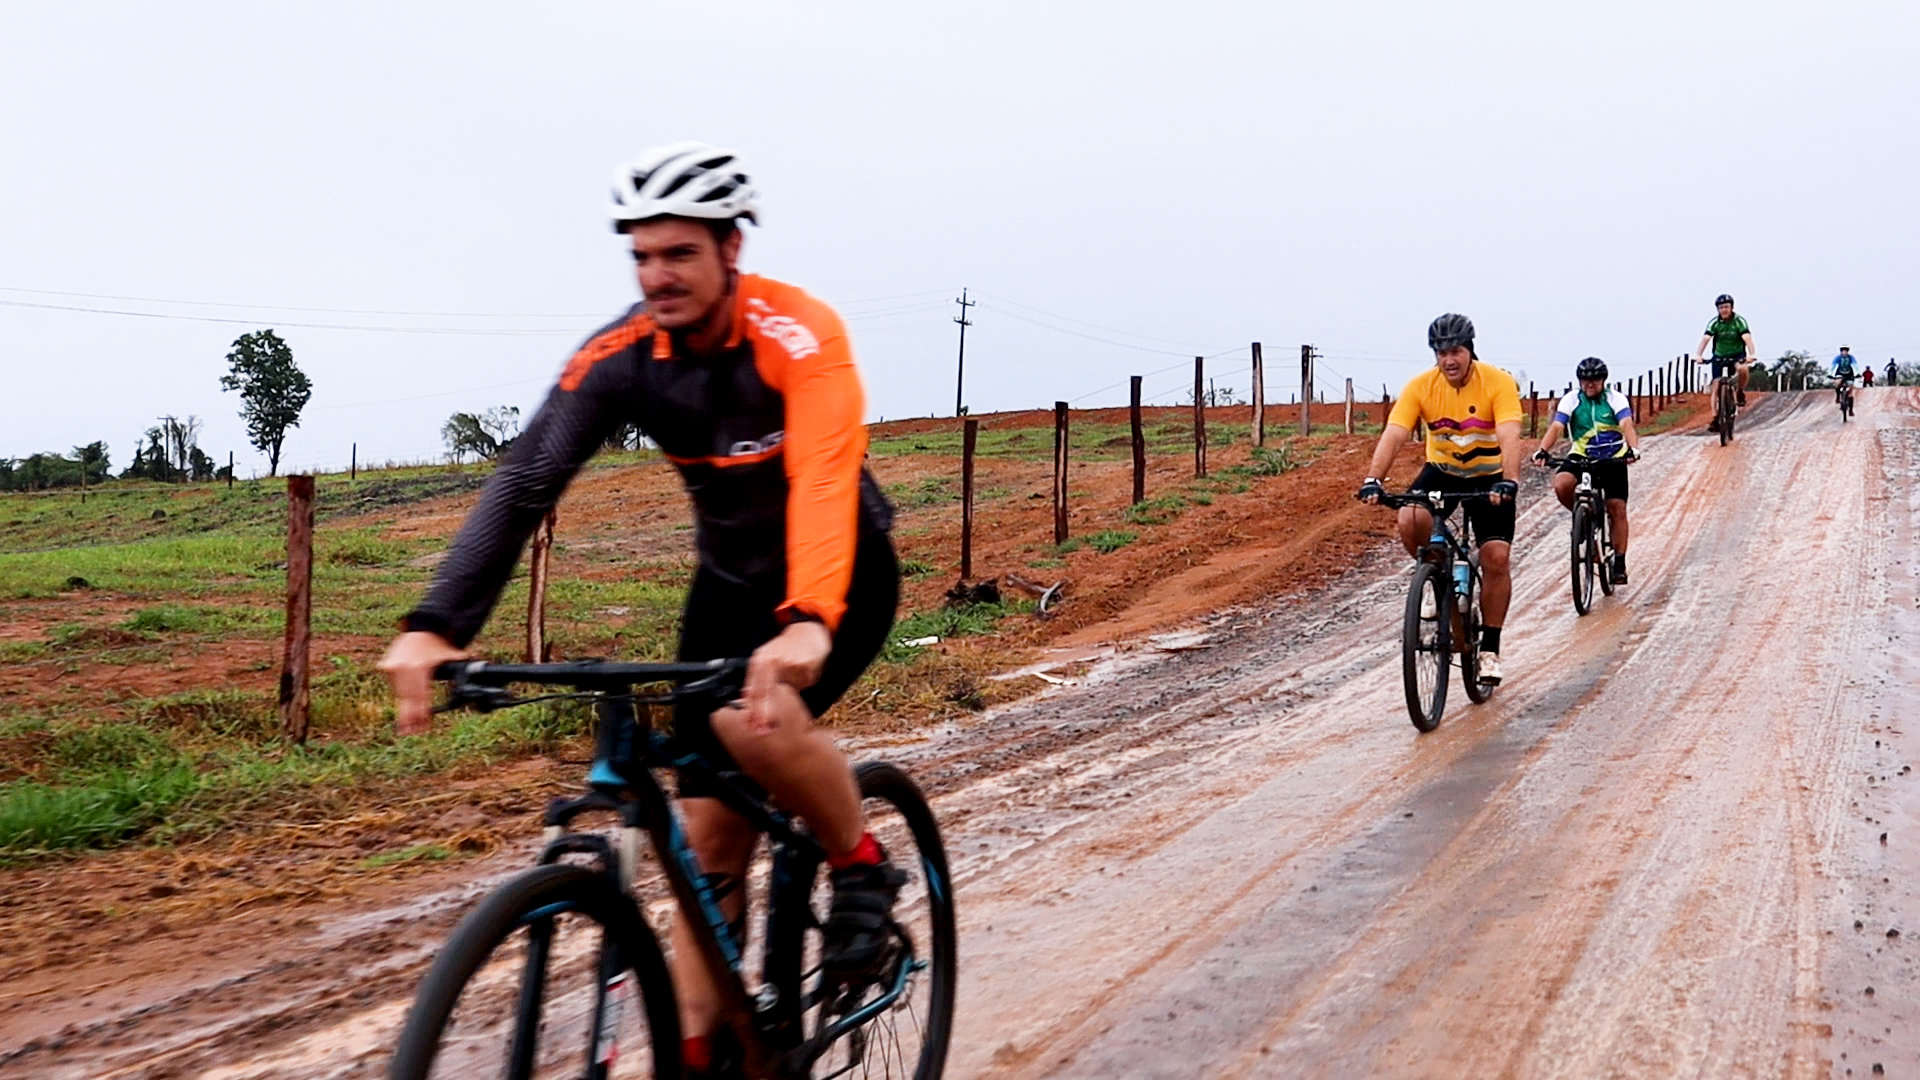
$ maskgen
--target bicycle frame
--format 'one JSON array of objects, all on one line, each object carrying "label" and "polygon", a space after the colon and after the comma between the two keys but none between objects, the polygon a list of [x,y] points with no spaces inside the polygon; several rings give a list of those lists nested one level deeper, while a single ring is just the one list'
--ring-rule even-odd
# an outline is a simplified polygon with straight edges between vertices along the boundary
[{"label": "bicycle frame", "polygon": [[[1476,595],[1482,594],[1484,583],[1478,561],[1473,556],[1471,520],[1464,515],[1458,533],[1450,525],[1451,514],[1459,505],[1470,499],[1485,498],[1484,494],[1449,494],[1434,492],[1419,493],[1409,492],[1401,495],[1389,494],[1381,498],[1381,504],[1397,509],[1411,507],[1427,511],[1432,518],[1429,541],[1420,558],[1439,564],[1450,579],[1456,563],[1465,563],[1472,580],[1471,590]],[[1448,590],[1448,605],[1451,613],[1458,614],[1459,597],[1456,590]],[[1464,651],[1465,642],[1451,641],[1452,651]]]},{"label": "bicycle frame", "polygon": [[[667,704],[684,698],[705,698],[721,704],[737,695],[745,664],[736,660],[694,664],[625,664],[590,662],[561,665],[504,665],[473,661],[443,665],[438,675],[453,684],[453,703],[485,711],[515,703],[502,688],[512,682],[564,685],[595,694],[596,748],[584,796],[554,799],[545,813],[542,865],[576,852],[597,856],[625,894],[631,892],[642,832],[649,838],[680,911],[700,914],[687,920],[719,992],[724,1016],[741,1043],[749,1076],[801,1075],[840,1037],[892,1005],[903,993],[918,958],[905,952],[885,992],[804,1042],[803,986],[779,986],[779,972],[798,970],[806,930],[811,926],[810,889],[827,852],[754,789],[741,773],[721,770],[642,719],[635,705]],[[708,783],[715,796],[769,838],[773,869],[766,909],[766,932],[760,995],[749,995],[745,984],[743,947],[706,878],[678,817],[652,770],[671,767]],[[621,824],[617,851],[603,836],[569,831],[576,817],[596,810],[618,813]],[[686,679],[677,690],[653,697],[632,694],[633,685]]]}]

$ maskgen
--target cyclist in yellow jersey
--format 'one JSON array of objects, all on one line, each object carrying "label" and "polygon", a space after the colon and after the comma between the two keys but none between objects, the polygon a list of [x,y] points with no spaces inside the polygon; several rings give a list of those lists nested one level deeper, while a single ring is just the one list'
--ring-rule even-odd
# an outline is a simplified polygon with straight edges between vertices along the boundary
[{"label": "cyclist in yellow jersey", "polygon": [[[1501,682],[1501,631],[1511,598],[1510,552],[1521,463],[1521,410],[1516,382],[1509,373],[1478,360],[1473,348],[1474,326],[1464,315],[1441,315],[1429,328],[1429,344],[1437,359],[1434,367],[1411,380],[1392,409],[1357,498],[1375,504],[1385,492],[1384,483],[1390,467],[1418,422],[1427,424],[1427,463],[1408,490],[1455,495],[1486,495],[1464,503],[1479,551],[1484,585],[1480,677],[1488,685]],[[1418,558],[1431,536],[1432,514],[1424,508],[1410,505],[1399,510],[1398,533],[1408,553]]]}]

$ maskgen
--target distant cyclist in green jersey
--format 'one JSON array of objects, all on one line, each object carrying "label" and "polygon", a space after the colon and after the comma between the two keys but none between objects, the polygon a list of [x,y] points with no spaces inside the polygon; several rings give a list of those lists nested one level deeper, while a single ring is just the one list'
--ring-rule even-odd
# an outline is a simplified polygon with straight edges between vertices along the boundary
[{"label": "distant cyclist in green jersey", "polygon": [[[1535,464],[1545,465],[1550,451],[1564,433],[1570,442],[1569,453],[1589,458],[1588,470],[1606,503],[1614,551],[1611,573],[1616,583],[1627,583],[1626,555],[1629,536],[1627,505],[1629,497],[1628,465],[1639,459],[1639,439],[1629,398],[1607,386],[1608,368],[1602,360],[1591,356],[1581,361],[1575,371],[1580,386],[1559,400],[1549,427],[1533,457]],[[1565,464],[1553,478],[1554,491],[1564,507],[1572,510],[1580,470]]]},{"label": "distant cyclist in green jersey", "polygon": [[1746,402],[1745,390],[1749,379],[1749,369],[1757,354],[1748,323],[1734,311],[1734,298],[1728,294],[1721,294],[1716,301],[1717,316],[1709,322],[1695,353],[1695,362],[1702,362],[1710,344],[1713,350],[1713,375],[1718,378],[1729,365],[1738,369],[1737,406],[1745,407]]}]

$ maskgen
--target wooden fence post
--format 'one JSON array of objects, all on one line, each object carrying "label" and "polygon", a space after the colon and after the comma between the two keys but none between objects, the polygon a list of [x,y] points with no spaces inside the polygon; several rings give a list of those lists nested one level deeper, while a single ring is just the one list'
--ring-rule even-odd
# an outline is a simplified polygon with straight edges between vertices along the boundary
[{"label": "wooden fence post", "polygon": [[310,634],[314,483],[312,475],[291,475],[287,477],[289,505],[287,563],[288,581],[282,670],[279,687],[279,707],[283,736],[292,743],[304,744],[308,736],[310,713],[309,653]]},{"label": "wooden fence post", "polygon": [[1346,378],[1345,383],[1345,433],[1349,435],[1354,434],[1354,390],[1352,378]]},{"label": "wooden fence post", "polygon": [[1136,504],[1144,500],[1146,459],[1141,407],[1142,376],[1131,377],[1130,414],[1133,471],[1132,502]]},{"label": "wooden fence post", "polygon": [[1313,364],[1314,354],[1312,345],[1301,345],[1301,381],[1299,435],[1308,436],[1311,432],[1311,422],[1310,411],[1313,394]]},{"label": "wooden fence post", "polygon": [[529,594],[526,633],[525,662],[534,664],[547,662],[550,651],[545,636],[544,605],[554,528],[556,523],[556,512],[550,510],[535,529],[529,552]]},{"label": "wooden fence post", "polygon": [[1265,401],[1263,356],[1261,343],[1254,341],[1251,345],[1252,367],[1252,427],[1253,445],[1264,446],[1264,409]]},{"label": "wooden fence post", "polygon": [[1067,502],[1068,496],[1068,402],[1056,401],[1054,408],[1055,413],[1054,492],[1054,522],[1055,544],[1063,544],[1069,535]]},{"label": "wooden fence post", "polygon": [[972,563],[971,540],[973,527],[974,471],[978,424],[978,419],[969,417],[963,423],[962,499],[962,526],[959,576],[962,583],[972,578]]},{"label": "wooden fence post", "polygon": [[1195,475],[1198,479],[1207,476],[1205,417],[1204,404],[1204,357],[1196,357],[1194,369],[1194,401]]},{"label": "wooden fence post", "polygon": [[1530,380],[1528,388],[1528,438],[1538,437],[1539,417],[1539,399],[1534,383]]},{"label": "wooden fence post", "polygon": [[234,454],[230,450],[228,469],[228,486],[230,491],[233,488],[235,467],[234,462]]},{"label": "wooden fence post", "polygon": [[357,480],[357,441],[352,444],[350,460],[350,480]]}]

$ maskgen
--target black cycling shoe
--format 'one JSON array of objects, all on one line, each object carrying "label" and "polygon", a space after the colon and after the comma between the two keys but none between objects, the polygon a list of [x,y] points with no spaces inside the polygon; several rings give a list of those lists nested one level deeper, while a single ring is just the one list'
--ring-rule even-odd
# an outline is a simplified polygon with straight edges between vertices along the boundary
[{"label": "black cycling shoe", "polygon": [[908,875],[888,861],[883,854],[881,863],[856,865],[831,872],[833,895],[829,914],[825,923],[821,960],[823,968],[832,976],[853,977],[878,975],[891,941],[891,912],[899,892]]},{"label": "black cycling shoe", "polygon": [[1744,391],[1737,391],[1736,396],[1736,406],[1744,408],[1747,404],[1747,400]]},{"label": "black cycling shoe", "polygon": [[1615,584],[1626,584],[1628,580],[1625,554],[1615,553],[1611,561],[1610,575]]}]

